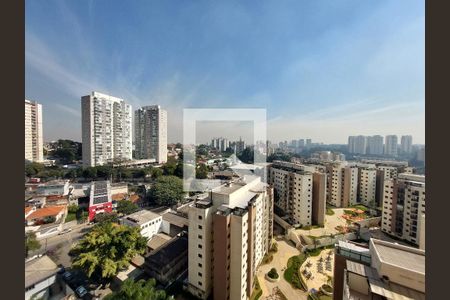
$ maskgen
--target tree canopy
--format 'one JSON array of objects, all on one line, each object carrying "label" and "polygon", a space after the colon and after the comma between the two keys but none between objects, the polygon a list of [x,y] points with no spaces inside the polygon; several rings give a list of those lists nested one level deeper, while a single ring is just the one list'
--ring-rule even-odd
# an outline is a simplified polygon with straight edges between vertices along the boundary
[{"label": "tree canopy", "polygon": [[94,277],[100,279],[109,279],[116,275],[119,271],[128,267],[131,260],[135,255],[144,253],[147,246],[147,238],[141,236],[139,227],[132,227],[114,224],[110,222],[105,222],[100,225],[94,226],[90,232],[88,232],[82,240],[72,248],[70,253],[73,258],[72,263],[72,267],[80,269],[84,271],[89,278]]},{"label": "tree canopy", "polygon": [[176,204],[182,201],[184,196],[183,183],[181,179],[177,177],[173,176],[163,176],[158,178],[156,183],[152,187],[150,191],[151,198],[158,204],[161,205],[171,206]]},{"label": "tree canopy", "polygon": [[140,209],[139,208],[136,204],[133,203],[129,200],[122,200],[117,202],[117,212],[120,213],[127,215],[135,212]]},{"label": "tree canopy", "polygon": [[28,256],[29,251],[32,251],[40,249],[41,245],[39,241],[36,238],[36,234],[33,232],[27,232],[25,235],[25,257],[29,257]]},{"label": "tree canopy", "polygon": [[159,290],[155,288],[156,284],[155,278],[154,280],[153,278],[146,281],[142,279],[136,282],[131,279],[128,279],[123,282],[119,291],[112,293],[108,295],[103,299],[107,300],[122,300],[126,299],[135,300],[174,300],[174,296],[168,296],[164,290]]}]

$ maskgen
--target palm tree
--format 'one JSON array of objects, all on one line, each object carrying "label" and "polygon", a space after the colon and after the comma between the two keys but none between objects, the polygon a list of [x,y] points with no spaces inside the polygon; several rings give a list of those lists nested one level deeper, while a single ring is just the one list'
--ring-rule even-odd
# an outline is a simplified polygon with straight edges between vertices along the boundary
[{"label": "palm tree", "polygon": [[110,221],[96,226],[70,251],[74,257],[72,263],[72,267],[82,269],[89,278],[93,276],[101,280],[110,279],[120,271],[128,267],[129,263],[134,256],[145,252],[147,244],[147,238],[141,236],[139,228],[120,225],[113,225]]}]

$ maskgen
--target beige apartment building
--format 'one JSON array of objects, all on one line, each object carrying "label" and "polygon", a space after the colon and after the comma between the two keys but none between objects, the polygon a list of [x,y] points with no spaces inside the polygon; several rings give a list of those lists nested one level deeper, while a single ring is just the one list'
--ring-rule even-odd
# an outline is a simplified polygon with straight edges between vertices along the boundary
[{"label": "beige apartment building", "polygon": [[273,185],[274,191],[275,205],[283,210],[289,216],[289,220],[291,224],[305,226],[315,224],[323,224],[326,208],[326,197],[327,191],[326,186],[327,175],[317,171],[317,166],[309,166],[286,162],[278,161],[274,161],[270,167],[268,179],[269,183]]},{"label": "beige apartment building", "polygon": [[382,218],[382,231],[394,236],[411,242],[417,245],[421,245],[421,238],[424,238],[425,230],[425,217],[421,215],[425,215],[425,176],[421,175],[403,173],[398,175],[398,179],[389,180],[385,181],[383,189]]},{"label": "beige apartment building", "polygon": [[347,207],[357,203],[358,185],[358,176],[359,172],[357,167],[355,166],[348,165],[347,162],[343,162],[339,163],[332,163],[327,165],[326,168],[328,179],[327,186],[328,184],[327,198],[327,202],[332,205],[336,207]]},{"label": "beige apartment building", "polygon": [[44,160],[43,155],[43,140],[42,117],[42,105],[34,101],[25,100],[25,160],[32,162],[41,162]]},{"label": "beige apartment building", "polygon": [[376,186],[377,170],[373,167],[359,167],[358,188],[358,196],[359,202],[367,206],[376,205]]},{"label": "beige apartment building", "polygon": [[273,195],[272,188],[262,182],[260,177],[248,175],[213,189],[208,193],[195,196],[193,203],[189,208],[189,252],[188,289],[192,294],[201,299],[206,299],[212,295],[214,299],[248,299],[254,287],[254,279],[256,271],[264,256],[270,248],[273,236]]}]

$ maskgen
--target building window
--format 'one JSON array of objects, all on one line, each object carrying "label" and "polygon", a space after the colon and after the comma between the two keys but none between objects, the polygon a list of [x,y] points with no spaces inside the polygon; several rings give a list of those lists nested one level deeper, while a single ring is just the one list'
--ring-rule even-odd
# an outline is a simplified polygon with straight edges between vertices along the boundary
[{"label": "building window", "polygon": [[202,225],[198,225],[198,229],[202,229]]},{"label": "building window", "polygon": [[199,281],[198,284],[200,286],[202,286],[202,282]]},{"label": "building window", "polygon": [[198,248],[201,249],[202,249],[202,245],[200,244],[198,244]]},{"label": "building window", "polygon": [[198,216],[198,219],[201,220],[202,220],[202,216]]},{"label": "building window", "polygon": [[202,254],[199,253],[198,256],[200,258],[202,258]]},{"label": "building window", "polygon": [[202,265],[201,263],[200,263],[198,263],[198,267],[200,267],[201,269]]},{"label": "building window", "polygon": [[201,277],[202,277],[202,273],[200,272],[198,272],[198,276]]}]

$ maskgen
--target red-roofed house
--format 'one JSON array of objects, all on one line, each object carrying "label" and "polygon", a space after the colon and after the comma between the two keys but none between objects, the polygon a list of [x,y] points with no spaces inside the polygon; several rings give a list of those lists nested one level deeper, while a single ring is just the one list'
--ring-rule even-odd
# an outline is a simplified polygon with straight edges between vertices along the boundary
[{"label": "red-roofed house", "polygon": [[45,222],[50,218],[54,217],[56,222],[57,221],[61,219],[65,214],[67,209],[67,206],[53,206],[49,207],[45,207],[40,209],[35,209],[25,217],[26,224],[29,225],[33,225],[37,223]]}]

